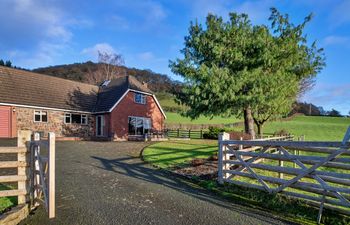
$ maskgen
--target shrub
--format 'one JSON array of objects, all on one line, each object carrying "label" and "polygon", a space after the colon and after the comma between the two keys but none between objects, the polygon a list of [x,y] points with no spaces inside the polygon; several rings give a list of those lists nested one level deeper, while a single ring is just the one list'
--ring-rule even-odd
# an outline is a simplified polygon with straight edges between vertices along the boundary
[{"label": "shrub", "polygon": [[203,138],[206,139],[213,139],[217,140],[218,138],[219,133],[221,133],[225,131],[225,129],[223,128],[209,127],[209,131],[208,131],[203,134]]},{"label": "shrub", "polygon": [[274,136],[279,136],[277,135],[281,136],[285,136],[289,134],[289,132],[287,130],[283,129],[279,130],[274,132]]}]

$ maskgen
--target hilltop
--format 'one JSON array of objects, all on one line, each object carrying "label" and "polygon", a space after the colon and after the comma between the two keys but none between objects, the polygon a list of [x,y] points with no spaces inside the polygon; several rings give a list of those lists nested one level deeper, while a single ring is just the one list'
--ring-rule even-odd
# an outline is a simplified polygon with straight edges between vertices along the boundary
[{"label": "hilltop", "polygon": [[[45,67],[34,69],[31,71],[35,72],[48,75],[62,78],[82,82],[87,82],[86,78],[91,71],[96,71],[99,64],[94,62],[88,61],[89,62],[60,65]],[[149,88],[153,91],[158,93],[163,92],[171,93],[169,92],[180,87],[181,83],[172,79],[166,75],[154,72],[150,70],[142,69],[131,68],[123,66],[117,68],[123,70],[129,75],[136,77],[139,81],[148,83]]]}]

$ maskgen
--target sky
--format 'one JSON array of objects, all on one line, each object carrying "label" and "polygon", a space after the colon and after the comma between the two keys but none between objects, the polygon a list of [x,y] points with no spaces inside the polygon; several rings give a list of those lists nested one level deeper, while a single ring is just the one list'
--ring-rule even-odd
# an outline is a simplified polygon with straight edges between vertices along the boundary
[{"label": "sky", "polygon": [[311,102],[328,110],[335,108],[346,116],[350,110],[350,44],[350,0],[293,0],[288,1],[272,0],[247,1],[225,0],[135,0],[131,1],[113,0],[102,0],[98,1],[80,0],[0,0],[1,5],[0,14],[0,58],[11,61],[17,66],[30,69],[47,66],[97,60],[97,52],[117,53],[123,55],[126,66],[149,70],[168,75],[174,79],[182,79],[170,72],[169,61],[181,57],[180,51],[184,45],[184,38],[187,34],[190,21],[204,22],[206,16],[209,12],[227,19],[229,12],[247,13],[253,24],[269,24],[268,19],[271,7],[275,7],[283,13],[288,13],[293,23],[301,23],[304,17],[311,13],[315,14],[313,20],[307,25],[306,30],[310,43],[317,40],[317,46],[325,48],[326,66],[318,76],[315,87],[303,96],[301,100]]}]

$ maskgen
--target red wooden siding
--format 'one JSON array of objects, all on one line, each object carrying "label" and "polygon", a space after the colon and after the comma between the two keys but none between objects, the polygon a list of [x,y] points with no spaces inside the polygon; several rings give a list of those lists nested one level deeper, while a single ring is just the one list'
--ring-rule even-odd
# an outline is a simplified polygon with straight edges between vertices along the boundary
[{"label": "red wooden siding", "polygon": [[11,133],[11,120],[10,107],[0,107],[0,138],[9,138],[12,136]]}]

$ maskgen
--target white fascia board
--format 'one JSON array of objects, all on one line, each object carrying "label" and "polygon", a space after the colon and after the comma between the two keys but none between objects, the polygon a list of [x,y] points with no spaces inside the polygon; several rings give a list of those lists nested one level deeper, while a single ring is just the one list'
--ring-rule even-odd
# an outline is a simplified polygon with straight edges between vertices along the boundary
[{"label": "white fascia board", "polygon": [[136,90],[132,89],[128,89],[128,91],[136,92],[139,93],[151,96],[153,96],[153,94],[149,93]]},{"label": "white fascia board", "polygon": [[109,113],[113,111],[116,106],[117,106],[126,95],[128,93],[130,89],[127,89],[125,92],[120,98],[113,106],[108,112],[109,112]]},{"label": "white fascia board", "polygon": [[163,115],[165,119],[167,118],[165,113],[162,108],[155,95],[154,94],[152,95],[156,103]]},{"label": "white fascia board", "polygon": [[38,109],[51,110],[60,111],[69,112],[82,113],[87,114],[91,114],[91,112],[81,111],[72,110],[66,109],[53,108],[47,107],[36,106],[24,105],[18,104],[4,103],[0,103],[0,105],[8,106],[12,106],[28,108]]},{"label": "white fascia board", "polygon": [[160,104],[157,99],[155,95],[150,93],[140,91],[132,89],[128,89],[122,96],[114,105],[108,112],[112,112],[114,109],[126,95],[129,91],[135,92],[151,96],[153,97],[156,103],[159,108],[165,119],[167,118],[165,113],[160,105]]}]

